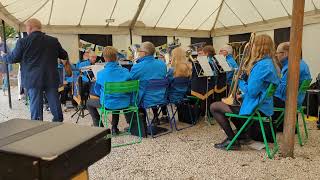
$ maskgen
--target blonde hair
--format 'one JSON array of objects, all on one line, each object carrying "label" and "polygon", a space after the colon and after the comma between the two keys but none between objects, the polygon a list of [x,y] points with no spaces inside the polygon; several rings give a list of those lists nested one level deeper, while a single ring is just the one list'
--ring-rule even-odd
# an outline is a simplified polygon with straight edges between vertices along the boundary
[{"label": "blonde hair", "polygon": [[116,61],[117,60],[117,56],[118,52],[117,49],[111,46],[108,46],[104,48],[103,53],[103,57],[106,59],[108,59],[112,61]]},{"label": "blonde hair", "polygon": [[171,67],[174,68],[174,77],[191,77],[192,73],[192,65],[188,62],[186,56],[186,52],[180,47],[176,47],[172,52],[172,58]]},{"label": "blonde hair", "polygon": [[274,43],[272,39],[269,35],[263,34],[261,35],[257,35],[255,38],[252,46],[251,55],[250,59],[246,62],[245,67],[245,69],[248,75],[250,75],[251,70],[254,65],[259,61],[266,56],[268,56],[272,59],[274,66],[279,74],[280,70],[280,68],[279,68],[277,63],[274,57],[275,50]]}]

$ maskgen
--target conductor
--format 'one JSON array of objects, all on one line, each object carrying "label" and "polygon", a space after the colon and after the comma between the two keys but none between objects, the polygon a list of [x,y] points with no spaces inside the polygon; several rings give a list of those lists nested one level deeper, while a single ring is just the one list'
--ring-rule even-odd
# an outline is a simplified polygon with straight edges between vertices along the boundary
[{"label": "conductor", "polygon": [[27,90],[30,100],[31,120],[43,120],[43,93],[46,94],[51,112],[53,115],[53,121],[63,121],[63,116],[58,92],[59,82],[59,76],[57,68],[58,66],[58,58],[62,60],[67,73],[70,77],[71,73],[70,65],[68,61],[68,55],[56,38],[46,35],[41,30],[42,26],[39,20],[32,18],[25,22],[26,29],[28,36],[17,41],[15,49],[9,54],[4,54],[2,51],[0,60],[8,64],[20,63],[21,69],[22,84]]}]

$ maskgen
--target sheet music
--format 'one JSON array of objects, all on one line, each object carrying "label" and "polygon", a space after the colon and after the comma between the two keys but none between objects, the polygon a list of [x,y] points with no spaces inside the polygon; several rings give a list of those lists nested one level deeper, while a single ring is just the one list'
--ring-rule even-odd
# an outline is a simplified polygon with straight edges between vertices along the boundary
[{"label": "sheet music", "polygon": [[91,69],[95,77],[96,78],[97,78],[97,74],[100,70],[104,69],[105,63],[96,63],[96,64],[91,66]]},{"label": "sheet music", "polygon": [[205,76],[214,76],[213,71],[208,61],[208,60],[207,56],[199,56],[201,57],[197,57],[199,58],[197,59],[202,69],[204,74],[202,75]]},{"label": "sheet music", "polygon": [[233,71],[231,67],[229,65],[227,61],[225,56],[221,55],[215,55],[215,57],[221,67],[222,67],[224,73],[225,72]]}]

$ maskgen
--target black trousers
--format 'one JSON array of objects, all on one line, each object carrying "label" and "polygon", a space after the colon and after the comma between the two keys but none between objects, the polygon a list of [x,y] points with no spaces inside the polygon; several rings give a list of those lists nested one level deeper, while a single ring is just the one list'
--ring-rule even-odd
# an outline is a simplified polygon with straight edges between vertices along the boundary
[{"label": "black trousers", "polygon": [[[87,109],[92,117],[93,125],[97,127],[99,126],[100,116],[99,111],[98,113],[98,108],[100,108],[101,107],[100,102],[98,99],[89,99],[87,102]],[[118,126],[119,118],[119,114],[112,114],[112,123],[111,121],[112,127],[116,127]],[[103,127],[103,125],[101,122],[101,126]]]}]

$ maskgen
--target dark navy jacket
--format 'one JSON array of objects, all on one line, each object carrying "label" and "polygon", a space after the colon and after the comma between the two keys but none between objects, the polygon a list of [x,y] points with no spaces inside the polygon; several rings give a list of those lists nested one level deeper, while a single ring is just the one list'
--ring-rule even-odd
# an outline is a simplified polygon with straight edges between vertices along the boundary
[{"label": "dark navy jacket", "polygon": [[36,31],[21,39],[17,41],[16,47],[11,53],[4,56],[1,60],[8,64],[19,63],[21,64],[21,74],[22,80],[24,87],[28,89],[33,88],[58,88],[59,84],[59,75],[57,67],[58,65],[58,58],[66,60],[68,59],[68,55],[66,51],[62,48],[60,42],[56,38],[46,35],[40,31]]}]

